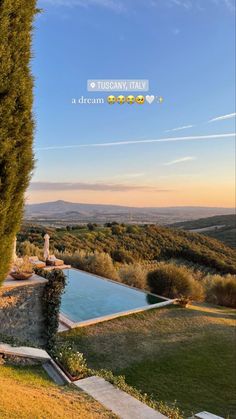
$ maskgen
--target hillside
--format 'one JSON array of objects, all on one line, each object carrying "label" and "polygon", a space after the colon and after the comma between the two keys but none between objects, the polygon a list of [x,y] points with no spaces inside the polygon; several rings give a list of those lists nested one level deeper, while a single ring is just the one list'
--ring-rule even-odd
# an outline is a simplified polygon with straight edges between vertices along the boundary
[{"label": "hillside", "polygon": [[105,227],[100,227],[92,225],[85,227],[78,226],[63,228],[46,228],[41,226],[29,225],[23,226],[18,237],[18,244],[27,240],[40,248],[43,248],[43,236],[47,230],[51,238],[51,248],[61,252],[74,252],[80,250],[84,250],[90,252],[96,251],[109,253],[115,260],[124,262],[128,259],[135,261],[152,261],[175,258],[183,259],[192,263],[199,264],[207,268],[214,269],[222,273],[236,273],[236,254],[235,250],[212,238],[207,237],[200,234],[187,232],[182,230],[153,225],[141,226],[115,224],[109,224]]},{"label": "hillside", "polygon": [[78,222],[85,223],[90,221],[92,222],[103,223],[109,221],[140,223],[151,223],[168,224],[182,221],[195,219],[201,217],[207,217],[216,215],[229,214],[233,212],[233,209],[227,208],[203,207],[143,207],[143,208],[112,205],[105,205],[67,202],[62,200],[57,201],[26,205],[25,210],[25,219],[28,220],[40,221],[41,223],[55,225],[63,225],[66,223],[74,223]]},{"label": "hillside", "polygon": [[171,225],[176,228],[182,228],[182,229],[194,232],[198,232],[217,239],[229,246],[236,248],[236,218],[234,213],[229,215],[223,215],[204,218],[199,219],[190,221],[180,222]]}]

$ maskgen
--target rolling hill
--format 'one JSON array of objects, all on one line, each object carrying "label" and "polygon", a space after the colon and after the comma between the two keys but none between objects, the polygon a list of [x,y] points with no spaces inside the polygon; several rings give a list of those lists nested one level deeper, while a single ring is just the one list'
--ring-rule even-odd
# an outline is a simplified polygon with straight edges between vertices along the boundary
[{"label": "rolling hill", "polygon": [[216,239],[221,241],[227,245],[236,248],[236,217],[234,213],[229,215],[225,215],[203,218],[191,221],[181,222],[171,225],[176,228],[179,228],[193,232],[201,233],[210,237],[216,238]]},{"label": "rolling hill", "polygon": [[38,221],[49,224],[51,220],[52,224],[78,223],[95,222],[100,223],[116,221],[120,222],[143,223],[150,223],[169,224],[182,221],[191,220],[202,217],[207,217],[217,215],[232,214],[233,208],[197,207],[152,207],[142,208],[112,205],[87,204],[81,203],[73,203],[60,200],[59,201],[25,205],[25,219]]},{"label": "rolling hill", "polygon": [[48,232],[51,238],[51,249],[56,251],[71,253],[82,250],[89,252],[95,251],[109,253],[116,261],[120,256],[124,259],[130,259],[134,261],[151,261],[169,260],[174,258],[187,261],[192,264],[200,265],[208,269],[212,269],[222,273],[236,273],[236,251],[220,242],[214,239],[201,234],[188,232],[181,229],[171,228],[162,226],[152,225],[141,226],[137,225],[120,225],[116,223],[103,227],[94,225],[91,231],[90,226],[69,226],[66,228],[59,228],[47,227],[26,224],[22,228],[18,236],[18,244],[27,240],[42,249],[44,240],[43,239],[45,232]]}]

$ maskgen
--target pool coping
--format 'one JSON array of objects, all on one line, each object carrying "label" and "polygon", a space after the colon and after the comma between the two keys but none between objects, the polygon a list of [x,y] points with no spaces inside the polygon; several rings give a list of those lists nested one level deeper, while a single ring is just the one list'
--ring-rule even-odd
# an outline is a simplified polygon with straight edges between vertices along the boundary
[{"label": "pool coping", "polygon": [[126,287],[130,289],[138,291],[142,293],[149,294],[158,298],[160,298],[164,301],[153,304],[151,304],[148,306],[137,307],[137,308],[111,314],[91,319],[85,320],[78,322],[73,321],[66,315],[61,311],[59,315],[59,319],[60,323],[70,329],[87,326],[107,321],[120,317],[123,317],[132,314],[138,313],[157,308],[159,308],[173,304],[177,299],[170,299],[145,291],[139,289],[135,287],[131,287],[125,284],[91,273],[72,267],[67,270],[73,269],[80,272],[84,274],[91,275],[103,280],[114,283],[114,284]]}]

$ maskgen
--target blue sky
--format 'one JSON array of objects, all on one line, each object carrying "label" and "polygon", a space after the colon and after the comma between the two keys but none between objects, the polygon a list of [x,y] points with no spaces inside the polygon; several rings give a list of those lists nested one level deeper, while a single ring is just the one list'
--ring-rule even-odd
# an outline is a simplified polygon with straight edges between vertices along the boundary
[{"label": "blue sky", "polygon": [[[27,195],[30,202],[37,202],[64,199],[76,202],[110,203],[143,206],[201,205],[212,206],[233,206],[234,150],[235,131],[235,57],[234,52],[235,18],[234,2],[229,0],[41,0],[37,4],[45,10],[35,21],[33,72],[35,79],[35,107],[36,131],[35,150],[37,162],[30,190]],[[86,92],[86,79],[149,79],[151,94],[163,96],[165,102],[140,105],[86,105],[72,104],[72,98],[87,97],[107,97],[107,94]],[[170,141],[149,141],[170,139]]]}]

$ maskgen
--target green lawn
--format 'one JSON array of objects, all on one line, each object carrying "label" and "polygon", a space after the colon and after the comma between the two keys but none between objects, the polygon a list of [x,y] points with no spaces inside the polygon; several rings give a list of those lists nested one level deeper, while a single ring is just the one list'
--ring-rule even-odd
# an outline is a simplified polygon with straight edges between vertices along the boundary
[{"label": "green lawn", "polygon": [[178,407],[183,411],[185,416],[205,410],[225,417],[229,414],[232,419],[236,411],[235,387],[236,383],[235,344],[235,310],[230,310],[198,305],[183,309],[177,307],[155,310],[117,319],[92,326],[72,330],[63,334],[63,338],[75,344],[80,351],[84,352],[90,366],[94,368],[105,368],[110,369],[116,374],[125,375],[127,383],[154,397],[158,401],[162,400],[170,405],[176,401]]},{"label": "green lawn", "polygon": [[50,380],[42,368],[37,366],[29,367],[20,367],[5,365],[0,365],[0,418],[3,419],[61,419],[69,418],[78,419],[109,419],[117,417],[111,413],[98,403],[85,394],[69,386],[65,386],[59,387]]}]

